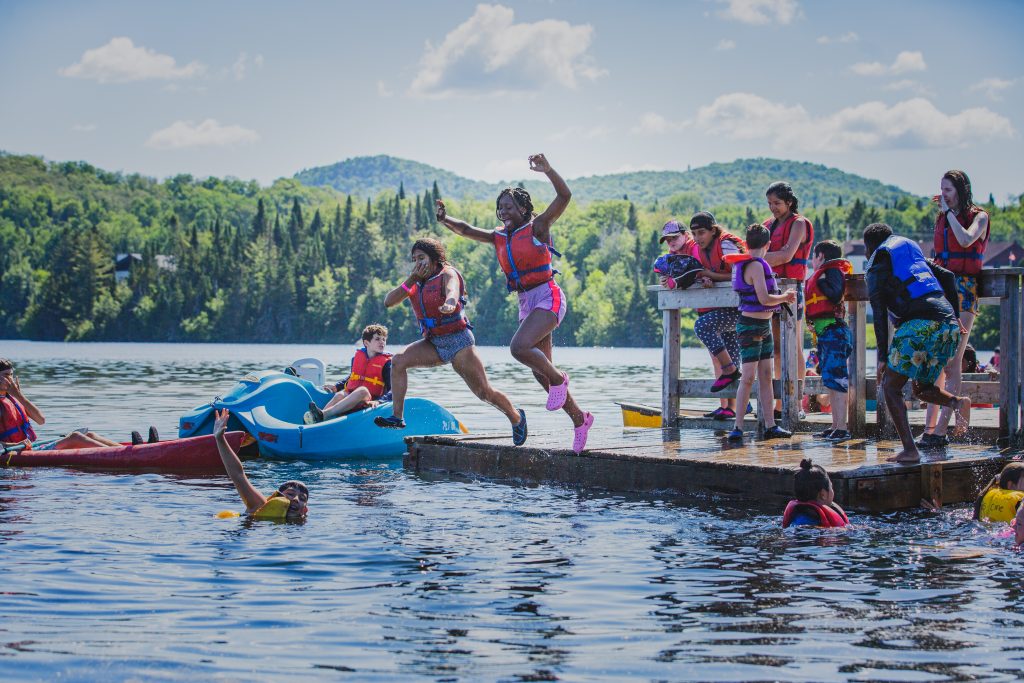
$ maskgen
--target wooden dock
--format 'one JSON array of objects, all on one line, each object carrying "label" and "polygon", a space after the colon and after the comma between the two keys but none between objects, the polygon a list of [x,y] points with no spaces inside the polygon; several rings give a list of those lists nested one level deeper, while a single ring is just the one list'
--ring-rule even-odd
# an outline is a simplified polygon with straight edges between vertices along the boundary
[{"label": "wooden dock", "polygon": [[513,447],[507,434],[410,437],[404,466],[420,473],[477,477],[517,484],[553,484],[610,491],[679,496],[721,497],[779,508],[792,497],[792,475],[803,458],[809,457],[829,471],[839,504],[852,510],[877,512],[918,506],[923,498],[949,504],[973,500],[980,488],[1015,455],[1011,451],[1000,451],[990,445],[957,445],[937,453],[926,453],[920,465],[896,465],[885,460],[900,450],[900,442],[858,438],[835,446],[815,439],[809,434],[798,434],[788,440],[755,441],[751,432],[742,444],[729,443],[723,431],[683,429],[625,429],[593,428],[588,447],[579,457],[566,448],[566,433],[531,435],[525,447]]},{"label": "wooden dock", "polygon": [[[731,443],[725,437],[731,423],[714,423],[680,408],[680,398],[723,398],[735,392],[710,393],[713,380],[680,378],[680,313],[681,309],[738,305],[736,294],[726,282],[710,288],[675,290],[652,287],[664,316],[662,409],[623,405],[624,418],[630,413],[644,429],[593,428],[586,451],[577,456],[567,448],[567,434],[532,434],[526,446],[515,448],[507,435],[427,436],[409,438],[405,466],[418,472],[478,477],[523,484],[555,484],[620,492],[712,496],[748,501],[780,509],[792,497],[793,473],[807,456],[830,472],[838,502],[850,510],[881,512],[918,506],[924,498],[938,504],[973,501],[981,487],[1023,448],[1021,379],[1024,374],[1024,355],[1019,352],[1024,334],[1024,297],[1021,290],[1023,268],[984,269],[979,284],[982,304],[1000,306],[1001,373],[996,381],[984,375],[965,378],[965,391],[979,403],[997,403],[1000,408],[977,415],[969,444],[954,443],[942,451],[924,452],[920,464],[899,465],[886,461],[901,449],[883,405],[868,416],[865,402],[877,390],[865,367],[866,288],[862,275],[848,278],[847,300],[855,350],[850,360],[850,396],[848,422],[855,439],[838,445],[814,439],[810,432],[820,430],[822,417],[799,420],[799,402],[803,394],[822,393],[821,378],[798,379],[802,335],[792,316],[781,319],[782,376],[774,381],[774,393],[784,403],[782,424],[797,432],[790,440],[759,440],[763,426],[749,418],[744,443]],[[793,281],[780,280],[782,288],[793,286]]]}]

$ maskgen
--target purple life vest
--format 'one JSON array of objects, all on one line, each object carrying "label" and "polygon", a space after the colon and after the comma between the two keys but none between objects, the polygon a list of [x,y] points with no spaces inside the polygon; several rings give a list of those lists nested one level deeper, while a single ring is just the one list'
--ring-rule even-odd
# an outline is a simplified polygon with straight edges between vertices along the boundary
[{"label": "purple life vest", "polygon": [[780,310],[780,306],[765,306],[760,303],[754,286],[745,282],[744,277],[745,268],[753,262],[758,262],[763,269],[767,291],[774,294],[779,292],[775,275],[770,265],[763,259],[759,257],[752,257],[748,260],[740,262],[733,268],[732,277],[732,288],[739,294],[740,302],[738,308],[741,312],[756,312],[769,311],[774,312]]}]

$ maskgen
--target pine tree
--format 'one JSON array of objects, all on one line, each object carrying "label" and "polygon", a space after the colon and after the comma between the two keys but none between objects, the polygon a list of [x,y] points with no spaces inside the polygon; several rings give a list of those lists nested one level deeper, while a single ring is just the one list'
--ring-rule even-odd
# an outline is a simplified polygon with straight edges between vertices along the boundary
[{"label": "pine tree", "polygon": [[398,193],[398,198],[403,201],[406,197],[406,196],[404,188],[404,181],[400,181],[400,185]]}]

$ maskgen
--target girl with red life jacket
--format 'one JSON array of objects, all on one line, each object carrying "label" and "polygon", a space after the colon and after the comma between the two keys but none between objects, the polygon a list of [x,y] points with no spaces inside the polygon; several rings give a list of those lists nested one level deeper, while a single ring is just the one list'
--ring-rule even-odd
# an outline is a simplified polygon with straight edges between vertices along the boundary
[{"label": "girl with red life jacket", "polygon": [[[27,448],[38,451],[49,450],[117,446],[121,444],[84,429],[73,431],[63,437],[45,442],[39,442],[32,426],[32,420],[40,425],[45,424],[45,416],[22,392],[19,379],[15,374],[13,362],[5,358],[0,358],[0,442],[8,444],[25,443]],[[137,432],[133,436],[133,441],[142,442]],[[156,431],[151,427],[151,440]]]},{"label": "girl with red life jacket", "polygon": [[[798,213],[799,200],[789,183],[777,180],[767,188],[766,195],[768,206],[772,216],[764,221],[763,225],[770,230],[771,238],[765,259],[779,277],[796,279],[798,283],[795,328],[796,339],[799,339],[800,357],[797,363],[798,377],[802,380],[806,374],[802,348],[803,333],[802,324],[804,309],[803,282],[807,276],[814,236],[813,227],[810,221]],[[774,367],[775,379],[781,378],[781,363],[779,317],[772,319],[773,338],[775,345]],[[776,412],[781,411],[781,400],[776,405]]]},{"label": "girl with red life jacket", "polygon": [[356,351],[351,363],[350,373],[347,378],[334,384],[324,384],[324,390],[335,394],[321,410],[315,402],[309,402],[309,410],[304,417],[305,424],[314,424],[367,407],[374,407],[382,400],[390,400],[391,386],[391,362],[392,354],[385,353],[388,330],[384,325],[373,324],[364,328],[361,337],[364,346]]},{"label": "girl with red life jacket", "polygon": [[389,308],[410,299],[424,338],[412,343],[392,359],[392,387],[393,415],[388,417],[378,416],[374,421],[379,428],[405,429],[403,416],[409,368],[430,367],[450,363],[477,397],[495,407],[507,416],[512,425],[514,445],[522,445],[527,439],[527,424],[524,410],[515,408],[507,396],[490,385],[482,362],[476,351],[472,328],[463,310],[467,300],[464,281],[460,273],[448,263],[445,247],[437,239],[423,238],[416,241],[411,250],[413,269],[411,275],[400,285],[387,294],[384,303]]},{"label": "girl with red life jacket", "polygon": [[553,278],[555,273],[552,267],[551,225],[563,213],[571,198],[571,192],[563,179],[550,165],[543,154],[535,154],[528,159],[531,170],[545,174],[554,186],[556,196],[543,213],[535,216],[529,192],[519,187],[503,189],[496,201],[496,215],[502,225],[493,230],[484,230],[447,215],[444,202],[437,200],[436,219],[451,231],[475,241],[493,245],[500,266],[506,278],[508,289],[517,293],[519,300],[519,326],[510,343],[511,354],[521,363],[530,368],[538,382],[548,391],[547,410],[563,409],[569,416],[574,424],[573,450],[578,453],[584,449],[589,431],[594,421],[594,416],[581,410],[569,393],[569,377],[552,363],[552,333],[565,316],[567,305],[564,294]]},{"label": "girl with red life jacket", "polygon": [[[974,205],[970,180],[962,170],[949,170],[941,179],[940,194],[933,198],[939,205],[934,234],[935,262],[954,273],[959,297],[960,321],[967,332],[961,334],[956,355],[950,359],[938,381],[951,393],[959,394],[962,377],[961,365],[972,327],[979,310],[977,278],[981,271],[985,250],[989,236],[990,219],[986,212]],[[926,414],[925,430],[918,444],[921,447],[942,447],[948,443],[947,432],[953,410],[930,404]],[[958,435],[967,431],[970,415],[967,409],[958,413],[954,433]]]},{"label": "girl with red life jacket", "polygon": [[844,510],[834,502],[834,492],[828,473],[819,465],[812,465],[811,459],[803,459],[800,463],[800,469],[794,474],[794,498],[787,505],[783,514],[782,527],[786,528],[790,526],[815,526],[829,528],[843,527],[849,525],[849,520]]},{"label": "girl with red life jacket", "polygon": [[[714,392],[722,391],[741,378],[740,368],[741,358],[736,330],[740,310],[732,307],[698,309],[698,317],[694,325],[694,332],[710,353],[717,379],[710,390]],[[746,254],[746,245],[742,239],[725,231],[710,212],[702,211],[691,217],[690,230],[697,245],[696,254],[704,268],[698,279],[704,287],[712,287],[715,282],[731,282],[733,266],[724,258],[728,254]],[[734,399],[722,399],[720,407],[708,415],[714,419],[728,420],[736,417]]]}]

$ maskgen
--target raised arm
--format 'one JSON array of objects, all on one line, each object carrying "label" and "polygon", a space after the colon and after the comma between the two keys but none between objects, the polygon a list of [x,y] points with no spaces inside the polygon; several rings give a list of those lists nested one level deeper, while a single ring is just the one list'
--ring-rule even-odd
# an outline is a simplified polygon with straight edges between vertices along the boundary
[{"label": "raised arm", "polygon": [[256,511],[266,502],[266,497],[253,487],[244,472],[241,462],[236,454],[231,448],[226,439],[226,428],[230,414],[227,408],[216,412],[214,431],[217,447],[226,472],[235,486],[249,513]]},{"label": "raised arm", "polygon": [[36,423],[41,425],[45,423],[45,417],[41,411],[30,400],[25,397],[20,388],[20,379],[13,375],[10,375],[0,380],[0,391],[7,393],[18,401],[22,405],[28,418]]},{"label": "raised arm", "polygon": [[[982,237],[985,233],[988,227],[989,221],[989,217],[987,213],[983,211],[977,214],[971,225],[966,227],[962,226],[957,218],[946,206],[945,211],[946,220],[960,246],[966,248]],[[941,203],[945,204],[944,199]]]},{"label": "raised arm", "polygon": [[544,211],[534,219],[533,224],[534,235],[543,242],[549,242],[549,235],[550,227],[565,210],[570,202],[572,193],[565,181],[551,166],[544,154],[536,154],[529,157],[530,169],[545,174],[555,189],[556,196]]},{"label": "raised arm", "polygon": [[764,260],[772,266],[780,265],[788,263],[792,260],[798,249],[805,239],[807,234],[807,229],[808,223],[804,218],[800,217],[795,220],[792,224],[788,241],[780,250],[768,253],[764,256]]},{"label": "raised arm", "polygon": [[436,202],[436,217],[437,221],[453,232],[464,237],[483,243],[493,244],[494,238],[492,232],[475,227],[464,221],[448,216],[446,212],[446,208],[442,200],[438,199]]}]

